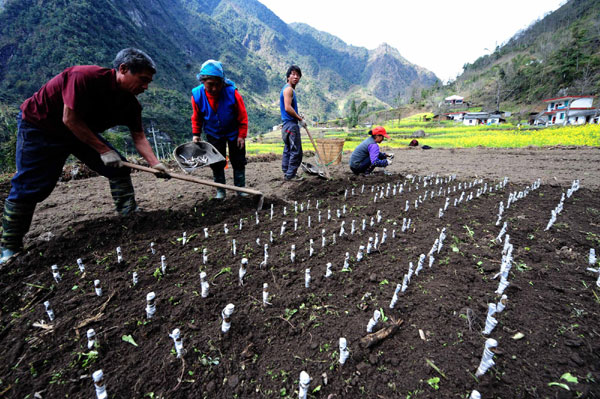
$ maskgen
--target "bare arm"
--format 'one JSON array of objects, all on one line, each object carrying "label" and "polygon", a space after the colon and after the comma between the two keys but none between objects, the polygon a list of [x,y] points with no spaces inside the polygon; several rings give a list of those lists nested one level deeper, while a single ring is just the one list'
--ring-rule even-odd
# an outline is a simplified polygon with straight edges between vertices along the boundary
[{"label": "bare arm", "polygon": [[302,120],[303,118],[299,115],[296,112],[292,106],[293,96],[293,89],[289,86],[285,88],[283,93],[284,97],[284,104],[285,110],[289,115],[294,117],[298,120]]},{"label": "bare arm", "polygon": [[151,147],[143,132],[139,131],[140,132],[131,132],[132,140],[133,138],[134,145],[139,154],[147,161],[150,166],[154,166],[160,163],[153,152]]},{"label": "bare arm", "polygon": [[81,141],[96,150],[99,154],[103,154],[112,150],[96,137],[96,136],[81,118],[77,114],[74,110],[70,109],[67,105],[64,105],[63,110],[63,122],[68,129]]}]

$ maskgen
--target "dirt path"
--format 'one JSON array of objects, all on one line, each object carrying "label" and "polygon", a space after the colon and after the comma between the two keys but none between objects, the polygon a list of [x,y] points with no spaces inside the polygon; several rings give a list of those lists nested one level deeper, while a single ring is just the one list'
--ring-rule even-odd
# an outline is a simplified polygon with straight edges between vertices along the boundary
[{"label": "dirt path", "polygon": [[[512,183],[528,184],[538,178],[547,183],[565,186],[575,179],[580,179],[582,187],[593,189],[600,188],[600,148],[559,147],[554,148],[494,149],[481,148],[459,149],[391,149],[397,156],[389,170],[399,174],[456,174],[458,178],[485,177],[489,179],[499,179],[507,176]],[[56,236],[73,222],[114,216],[112,201],[106,179],[98,177],[59,183],[50,197],[38,206],[30,232],[27,236],[28,241]],[[159,180],[146,173],[135,173],[133,179],[139,205],[146,211],[162,210],[177,210],[189,208],[213,195],[213,188],[174,180],[169,181]],[[260,190],[268,197],[286,198],[296,183],[283,183],[279,160],[267,162],[250,162],[247,166],[247,186]],[[350,154],[344,154],[343,163],[329,167],[335,179],[346,179],[352,177],[346,165]],[[194,173],[198,177],[211,180],[210,168]],[[228,183],[232,183],[232,172],[230,168],[227,172]],[[316,184],[325,184],[324,181],[308,176]],[[5,185],[2,195],[4,200],[8,189]],[[307,162],[314,162],[314,158],[307,158]]]}]

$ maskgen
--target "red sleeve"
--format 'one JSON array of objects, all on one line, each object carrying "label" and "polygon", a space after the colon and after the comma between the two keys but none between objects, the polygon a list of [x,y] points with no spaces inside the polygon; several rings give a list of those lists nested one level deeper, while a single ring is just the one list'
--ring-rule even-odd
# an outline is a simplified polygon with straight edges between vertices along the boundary
[{"label": "red sleeve", "polygon": [[239,128],[238,138],[247,138],[248,126],[248,118],[246,108],[243,100],[237,89],[235,91],[235,95],[237,112],[238,130]]},{"label": "red sleeve", "polygon": [[191,98],[193,113],[191,118],[192,128],[192,134],[197,135],[201,134],[202,130],[203,123],[203,118],[194,99],[193,95]]}]

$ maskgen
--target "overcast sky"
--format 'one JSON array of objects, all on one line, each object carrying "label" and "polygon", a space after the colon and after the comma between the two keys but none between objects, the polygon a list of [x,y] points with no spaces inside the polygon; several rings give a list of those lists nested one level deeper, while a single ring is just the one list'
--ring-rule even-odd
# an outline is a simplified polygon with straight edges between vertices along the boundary
[{"label": "overcast sky", "polygon": [[516,32],[529,26],[533,21],[558,8],[566,0],[467,0],[459,1],[437,0],[371,0],[367,1],[345,0],[259,0],[286,23],[303,22],[317,29],[337,36],[348,44],[374,49],[384,42],[398,49],[401,55],[409,61],[432,71],[444,82],[460,74],[465,63],[476,61],[478,57],[493,51],[495,47],[510,39]]}]

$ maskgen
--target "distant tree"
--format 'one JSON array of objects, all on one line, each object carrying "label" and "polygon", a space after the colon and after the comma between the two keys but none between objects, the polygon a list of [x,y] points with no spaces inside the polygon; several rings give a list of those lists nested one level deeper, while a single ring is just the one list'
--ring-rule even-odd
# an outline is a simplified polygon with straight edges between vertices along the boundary
[{"label": "distant tree", "polygon": [[581,68],[580,74],[579,78],[572,83],[576,90],[575,94],[582,95],[586,95],[590,94],[593,88],[595,79],[598,78],[594,70],[597,70],[600,59],[596,59],[595,62],[590,62],[586,65]]},{"label": "distant tree", "polygon": [[349,114],[347,118],[348,122],[348,127],[352,128],[357,126],[358,124],[360,115],[364,110],[367,106],[367,102],[363,100],[357,108],[355,100],[352,100],[352,101]]},{"label": "distant tree", "polygon": [[0,172],[11,172],[15,171],[16,144],[17,132],[17,126],[16,119],[12,111],[0,103]]}]

